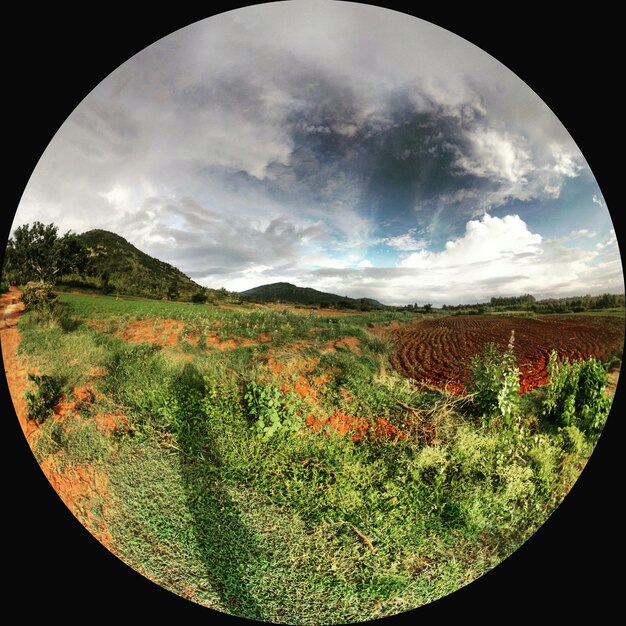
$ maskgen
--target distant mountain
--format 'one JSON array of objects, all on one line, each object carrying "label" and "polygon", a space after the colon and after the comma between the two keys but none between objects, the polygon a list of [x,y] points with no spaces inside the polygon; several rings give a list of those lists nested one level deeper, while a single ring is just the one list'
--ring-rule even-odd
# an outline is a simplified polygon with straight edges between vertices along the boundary
[{"label": "distant mountain", "polygon": [[84,277],[72,276],[64,276],[59,284],[69,287],[80,287],[98,289],[105,293],[114,293],[154,298],[171,298],[181,300],[189,300],[194,293],[205,292],[210,296],[214,290],[207,290],[193,281],[175,267],[150,256],[138,249],[121,236],[105,230],[96,229],[80,234],[79,237],[87,250],[88,260]]},{"label": "distant mountain", "polygon": [[298,304],[315,305],[323,307],[330,307],[356,309],[385,309],[385,305],[373,299],[367,298],[357,299],[319,291],[312,288],[298,286],[284,282],[278,282],[257,287],[241,292],[240,296],[264,302],[281,302]]}]

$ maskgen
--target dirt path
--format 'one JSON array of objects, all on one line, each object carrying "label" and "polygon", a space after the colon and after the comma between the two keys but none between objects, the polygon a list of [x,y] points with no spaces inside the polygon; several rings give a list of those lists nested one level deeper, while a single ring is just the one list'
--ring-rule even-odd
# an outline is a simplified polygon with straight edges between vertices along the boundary
[{"label": "dirt path", "polygon": [[10,287],[10,291],[0,295],[0,341],[4,370],[14,408],[25,436],[28,441],[37,429],[36,423],[27,420],[26,402],[24,396],[28,383],[28,372],[17,356],[17,349],[21,340],[21,334],[17,326],[21,314],[24,310],[24,306],[20,299],[20,292],[14,287]]},{"label": "dirt path", "polygon": [[[50,455],[40,462],[41,469],[50,483],[64,503],[83,525],[104,545],[111,550],[113,543],[105,523],[101,518],[95,516],[91,510],[95,503],[102,510],[106,498],[107,478],[88,465],[68,467],[61,471],[56,464],[54,455]],[[31,448],[35,442],[39,429],[36,422],[27,419],[27,411],[24,393],[28,386],[28,371],[16,353],[21,339],[21,334],[17,326],[21,314],[24,310],[24,306],[20,299],[20,292],[12,286],[8,293],[0,294],[0,341],[5,374],[13,403],[21,427]],[[52,419],[65,419],[65,412],[71,420],[71,402],[66,406],[59,405]]]}]

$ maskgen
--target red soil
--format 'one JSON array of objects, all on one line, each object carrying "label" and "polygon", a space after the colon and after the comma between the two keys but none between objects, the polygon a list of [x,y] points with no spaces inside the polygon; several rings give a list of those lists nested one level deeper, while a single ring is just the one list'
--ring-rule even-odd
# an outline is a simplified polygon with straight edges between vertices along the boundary
[{"label": "red soil", "polygon": [[0,295],[0,341],[5,374],[16,413],[23,431],[28,440],[37,429],[35,423],[28,420],[24,393],[28,386],[28,373],[24,365],[16,356],[17,348],[21,340],[21,334],[16,325],[24,307],[23,303],[19,300],[21,293],[14,287],[10,287],[10,291]]},{"label": "red soil", "polygon": [[396,332],[399,346],[391,358],[392,366],[401,373],[420,382],[445,387],[450,393],[463,394],[470,377],[470,367],[471,357],[482,354],[486,343],[490,342],[506,347],[512,331],[515,331],[514,348],[520,373],[520,393],[524,393],[548,382],[547,367],[551,350],[555,349],[561,358],[573,360],[594,357],[604,361],[622,352],[624,343],[624,322],[621,318],[586,316],[544,316],[537,318],[478,316],[453,316],[420,321]]},{"label": "red soil", "polygon": [[339,349],[343,348],[347,348],[356,354],[361,354],[361,350],[359,346],[360,342],[359,338],[353,337],[346,337],[340,340],[328,340],[325,346],[320,352],[333,352]]},{"label": "red soil", "polygon": [[[90,465],[59,468],[55,455],[49,455],[41,461],[40,466],[46,477],[61,499],[70,510],[89,531],[107,547],[111,550],[112,540],[102,517],[94,515],[94,506],[104,511],[106,506],[107,478]],[[22,337],[16,326],[19,316],[24,308],[19,299],[21,294],[12,286],[8,294],[0,294],[0,340],[5,373],[16,414],[25,436],[32,448],[40,432],[40,428],[36,422],[28,419],[24,394],[29,385],[27,368],[17,354],[17,348]],[[77,387],[72,390],[71,398],[62,397],[55,408],[55,413],[50,419],[60,420],[70,419],[81,407],[94,401],[93,391],[86,387]],[[97,418],[96,423],[104,429],[110,426],[111,419]],[[120,424],[122,420],[118,418],[115,424]]]},{"label": "red soil", "polygon": [[329,426],[338,433],[344,435],[351,433],[353,441],[357,442],[367,437],[368,435],[377,439],[404,439],[406,435],[387,420],[383,418],[378,418],[372,427],[369,421],[362,417],[355,417],[349,416],[338,409],[329,418],[317,418],[312,415],[308,416],[306,424],[314,431],[320,431],[324,432],[325,427]]},{"label": "red soil", "polygon": [[157,343],[164,346],[171,346],[176,345],[179,333],[183,327],[183,322],[179,320],[164,319],[159,321],[147,320],[137,320],[129,324],[120,336],[127,341],[138,342],[146,342]]}]

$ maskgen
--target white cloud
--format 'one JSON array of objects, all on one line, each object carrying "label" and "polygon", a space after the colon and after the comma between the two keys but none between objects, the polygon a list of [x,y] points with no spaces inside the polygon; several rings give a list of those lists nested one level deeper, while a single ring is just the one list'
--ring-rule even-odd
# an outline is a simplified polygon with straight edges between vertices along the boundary
[{"label": "white cloud", "polygon": [[[104,80],[69,117],[42,156],[21,201],[14,226],[38,220],[56,222],[62,231],[106,228],[126,237],[141,249],[181,268],[209,286],[225,284],[232,289],[283,279],[305,285],[312,280],[326,281],[314,286],[362,297],[371,288],[383,302],[398,302],[407,291],[428,293],[428,300],[456,302],[506,292],[581,284],[595,258],[618,248],[608,240],[589,253],[544,240],[516,216],[470,220],[463,235],[450,241],[442,252],[429,251],[427,238],[449,214],[446,204],[459,205],[467,217],[513,199],[557,198],[566,179],[580,174],[584,161],[567,132],[544,103],[504,66],[466,41],[429,23],[373,6],[341,2],[296,2],[259,5],[226,13],[180,30],[141,52]],[[438,205],[425,201],[422,215],[431,210],[430,229],[386,237],[374,222],[378,206],[369,206],[372,172],[350,170],[358,151],[346,149],[341,166],[335,166],[334,135],[340,133],[340,146],[353,146],[368,123],[373,158],[380,137],[395,124],[394,107],[404,97],[415,112],[430,111],[445,117],[455,141],[457,171],[481,178],[480,184],[468,190],[442,185]],[[381,242],[404,255],[399,267],[380,271],[367,258],[368,247]],[[594,236],[572,223],[570,240]],[[620,260],[603,259],[609,276]],[[297,143],[305,133],[315,133],[314,141]],[[414,147],[399,153],[407,162]],[[592,202],[606,206],[598,194]]]},{"label": "white cloud", "polygon": [[491,128],[479,128],[468,132],[467,137],[471,147],[471,154],[459,154],[456,163],[458,167],[469,173],[486,178],[493,178],[513,184],[523,183],[530,172],[534,169],[528,149],[524,144],[524,140],[520,137],[515,137],[507,132],[499,132]]},{"label": "white cloud", "polygon": [[583,238],[592,238],[596,237],[598,233],[596,231],[592,231],[588,229],[584,228],[585,229],[573,230],[571,231],[568,238],[570,240],[575,240]]},{"label": "white cloud", "polygon": [[412,229],[407,233],[392,237],[383,238],[381,242],[399,251],[413,251],[421,249],[428,245],[428,240],[415,238],[416,229]]},{"label": "white cloud", "polygon": [[[407,255],[396,267],[383,270],[372,269],[359,278],[358,291],[387,303],[400,304],[413,301],[428,301],[436,304],[487,301],[491,296],[531,293],[539,297],[580,294],[590,292],[623,291],[623,280],[619,258],[615,253],[599,264],[598,252],[564,247],[556,240],[545,239],[530,231],[526,223],[517,215],[510,215],[500,218],[486,214],[479,220],[469,220],[463,236],[448,242],[441,252],[422,250]],[[332,277],[326,277],[326,287],[332,287]],[[614,243],[614,232],[604,246]],[[357,295],[354,289],[347,295]],[[346,281],[345,275],[339,278]]]},{"label": "white cloud", "polygon": [[600,206],[601,207],[606,207],[606,205],[602,198],[595,194],[594,194],[592,198],[592,202]]},{"label": "white cloud", "polygon": [[529,255],[539,254],[542,235],[531,233],[518,215],[508,215],[502,218],[495,217],[485,214],[481,220],[471,220],[467,222],[465,234],[461,237],[447,242],[444,250],[440,252],[431,252],[424,250],[410,254],[399,263],[399,267],[406,268],[433,269],[454,269],[465,268],[479,264],[493,264],[492,273],[501,262],[506,272],[510,274],[510,265],[517,259],[527,259]]},{"label": "white cloud", "polygon": [[596,249],[601,250],[605,250],[608,248],[614,248],[615,251],[618,252],[618,244],[616,235],[615,230],[611,229],[608,238],[604,241],[596,244]]}]

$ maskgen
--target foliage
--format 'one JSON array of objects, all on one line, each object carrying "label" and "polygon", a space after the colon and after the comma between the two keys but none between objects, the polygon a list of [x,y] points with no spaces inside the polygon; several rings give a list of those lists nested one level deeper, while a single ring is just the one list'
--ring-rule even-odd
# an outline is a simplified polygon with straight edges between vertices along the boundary
[{"label": "foliage", "polygon": [[35,391],[27,390],[25,393],[27,408],[27,417],[31,420],[35,420],[40,424],[44,422],[51,413],[61,393],[61,386],[60,382],[56,377],[45,374],[40,375],[29,373],[28,378],[35,386]]},{"label": "foliage", "polygon": [[487,422],[497,418],[503,419],[505,424],[510,426],[518,413],[519,407],[520,372],[516,365],[514,350],[514,333],[513,331],[507,347],[503,354],[493,342],[486,345],[482,356],[474,357],[471,362],[471,372],[472,378],[469,390],[473,393],[473,404]]},{"label": "foliage", "polygon": [[5,263],[7,277],[19,284],[24,284],[29,281],[51,282],[56,280],[61,274],[75,272],[79,273],[83,271],[87,261],[86,252],[78,235],[69,232],[59,238],[58,227],[53,224],[45,225],[37,221],[31,225],[27,224],[17,228],[7,244]]},{"label": "foliage", "polygon": [[576,426],[584,433],[595,435],[601,431],[611,406],[611,398],[604,392],[608,381],[606,366],[593,358],[586,361],[571,362],[566,359],[560,362],[557,353],[554,349],[551,353],[548,368],[550,381],[545,390],[546,394],[542,404],[543,415],[561,426]]},{"label": "foliage", "polygon": [[365,298],[357,299],[319,291],[308,287],[300,287],[284,282],[280,282],[261,286],[245,291],[241,295],[249,299],[265,302],[283,302],[319,306],[323,308],[334,307],[334,308],[359,310],[382,309],[387,308],[376,300]]},{"label": "foliage", "polygon": [[37,310],[41,311],[49,308],[51,304],[57,297],[53,290],[54,285],[51,283],[30,281],[23,287],[21,298],[27,310]]},{"label": "foliage", "polygon": [[[312,625],[374,620],[431,602],[482,576],[518,548],[552,514],[578,476],[592,450],[590,439],[577,425],[546,428],[541,416],[530,430],[526,404],[520,405],[517,428],[478,428],[460,412],[464,400],[433,391],[421,391],[412,382],[386,370],[393,342],[381,340],[371,326],[412,319],[410,314],[388,311],[335,318],[248,307],[234,310],[167,302],[63,295],[59,298],[73,316],[98,323],[81,325],[67,332],[22,321],[24,355],[41,370],[70,385],[89,384],[97,391],[98,408],[125,415],[130,425],[114,437],[99,431],[86,413],[74,420],[48,420],[39,439],[55,456],[55,463],[95,463],[108,478],[106,506],[97,514],[110,534],[119,557],[167,589],[218,610],[259,621]],[[190,334],[224,333],[224,337],[249,337],[252,345],[230,351],[190,345],[182,360],[178,347],[125,342],[114,335],[134,319],[179,318]],[[353,415],[402,417],[403,439],[366,438],[360,441],[307,427],[300,416],[327,416],[340,407]],[[490,398],[495,426],[506,418],[506,385],[499,384]],[[356,336],[360,351],[337,347],[327,350],[327,341]],[[493,370],[514,370],[514,361],[494,348]],[[301,399],[290,391],[302,376],[311,383],[311,394]],[[282,362],[283,368],[268,367],[269,358]],[[266,332],[266,343],[255,341]]]},{"label": "foliage", "polygon": [[[180,299],[189,301],[191,297],[200,287],[178,269],[143,252],[117,234],[96,228],[78,236],[90,255],[84,274],[84,288],[93,283],[99,284],[102,293],[115,293],[119,295],[125,295],[174,300]],[[62,283],[76,281],[72,276],[63,276]]]},{"label": "foliage", "polygon": [[537,300],[530,294],[512,297],[492,297],[490,301],[485,303],[450,305],[443,305],[441,310],[455,314],[479,314],[509,312],[522,312],[537,314],[575,313],[616,308],[624,309],[625,303],[625,294],[612,294],[606,293],[594,296],[589,295]]},{"label": "foliage", "polygon": [[201,304],[206,303],[206,302],[208,298],[207,294],[201,291],[194,293],[191,297],[191,301],[194,303]]},{"label": "foliage", "polygon": [[244,397],[249,414],[255,418],[254,425],[258,437],[264,440],[268,440],[278,431],[296,431],[302,423],[296,416],[292,406],[276,387],[268,383],[262,383],[255,381],[249,381],[246,386]]},{"label": "foliage", "polygon": [[178,281],[172,280],[168,289],[168,291],[167,296],[169,300],[174,300],[178,299],[179,295],[179,290],[177,282]]}]

